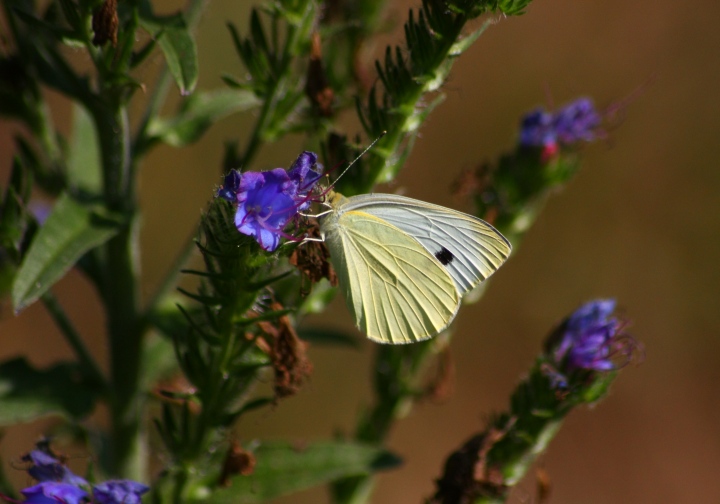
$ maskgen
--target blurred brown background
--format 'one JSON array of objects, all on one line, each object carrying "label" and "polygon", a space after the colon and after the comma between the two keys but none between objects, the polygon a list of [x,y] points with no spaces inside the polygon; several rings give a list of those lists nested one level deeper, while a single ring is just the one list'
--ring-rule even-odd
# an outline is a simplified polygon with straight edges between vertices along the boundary
[{"label": "blurred brown background", "polygon": [[[704,0],[683,8],[676,2],[575,2],[568,0],[536,0],[523,17],[498,20],[457,63],[445,88],[448,100],[431,115],[404,172],[392,188],[413,197],[466,210],[448,191],[454,175],[513,146],[520,114],[538,104],[560,105],[580,95],[593,96],[600,109],[612,105],[652,79],[652,83],[626,110],[626,119],[607,142],[588,147],[582,171],[564,191],[552,198],[524,242],[494,279],[484,301],[461,310],[452,347],[457,375],[454,397],[443,404],[422,404],[394,429],[389,446],[408,461],[404,467],[379,478],[375,503],[418,503],[431,493],[446,455],[481,427],[489,412],[503,408],[516,382],[531,363],[550,327],[582,302],[597,297],[615,297],[633,324],[630,332],[647,346],[645,363],[624,369],[609,397],[595,408],[574,412],[540,463],[552,478],[552,503],[720,502],[720,400],[720,339],[720,198],[720,91],[720,3]],[[141,173],[141,200],[146,211],[143,228],[145,291],[148,295],[193,227],[217,183],[224,140],[246,137],[251,118],[231,118],[217,125],[198,145],[185,149],[158,148]],[[352,430],[355,418],[370,398],[368,370],[373,345],[365,341],[361,351],[313,349],[315,371],[311,382],[298,396],[243,421],[235,431],[242,439],[278,437],[317,439]],[[228,20],[245,29],[248,6],[232,0],[213,1],[198,34],[202,89],[221,87],[220,73],[244,75],[224,24]],[[34,306],[15,319],[5,304],[0,322],[0,357],[28,352],[38,365],[71,355],[41,307]],[[85,335],[97,334],[90,347],[101,357],[106,350],[102,337],[103,315],[87,282],[73,272],[54,289]],[[17,485],[27,483],[25,475],[9,466],[52,421],[45,421],[7,430],[0,446],[0,457]],[[255,169],[288,166],[302,147],[301,139],[292,138],[280,145],[264,149]],[[343,302],[336,302],[325,315],[310,322],[351,328]],[[389,18],[398,24],[387,40],[401,44],[401,25],[411,2],[391,6]],[[2,124],[0,142],[3,185],[10,165],[10,125]],[[536,502],[533,474],[514,493],[514,502]],[[324,489],[281,500],[286,503],[326,502]]]}]

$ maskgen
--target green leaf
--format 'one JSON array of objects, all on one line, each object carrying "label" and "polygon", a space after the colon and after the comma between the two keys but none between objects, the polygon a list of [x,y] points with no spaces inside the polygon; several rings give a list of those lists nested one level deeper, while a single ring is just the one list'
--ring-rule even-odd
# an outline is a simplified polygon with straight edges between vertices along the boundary
[{"label": "green leaf", "polygon": [[59,3],[62,9],[65,18],[70,25],[75,30],[79,31],[81,28],[83,20],[81,16],[80,10],[78,5],[74,2],[70,0],[59,0]]},{"label": "green leaf", "polygon": [[447,55],[451,57],[456,57],[460,55],[464,52],[486,31],[488,27],[496,21],[492,20],[488,20],[483,23],[481,27],[474,31],[470,34],[461,38],[452,45]]},{"label": "green leaf", "polygon": [[196,85],[198,77],[198,72],[197,49],[194,40],[185,26],[181,28],[175,27],[169,27],[164,30],[160,36],[158,43],[164,54],[168,67],[176,82],[180,90],[181,94],[186,95],[192,93]]},{"label": "green leaf", "polygon": [[178,369],[178,364],[174,346],[171,340],[155,334],[151,336],[143,346],[142,355],[142,383],[145,388],[149,390],[160,380],[171,376],[177,373]]},{"label": "green leaf", "polygon": [[175,147],[185,146],[198,140],[212,124],[229,115],[259,106],[260,102],[251,91],[236,89],[222,90],[195,94],[185,101],[179,113],[171,119],[156,118],[149,124],[148,135]]},{"label": "green leaf", "polygon": [[95,390],[84,383],[78,366],[72,363],[61,363],[45,370],[34,369],[24,358],[17,358],[0,364],[0,425],[9,425],[33,420],[40,417],[52,414],[59,414],[76,419],[84,417],[92,411],[97,395]]},{"label": "green leaf", "polygon": [[253,474],[249,476],[235,476],[229,488],[214,492],[209,498],[196,500],[216,504],[231,504],[258,503],[330,482],[339,478],[366,474],[395,467],[402,463],[399,458],[383,448],[356,443],[339,441],[314,443],[306,446],[300,445],[295,446],[286,442],[263,442],[254,452],[257,462]]},{"label": "green leaf", "polygon": [[198,78],[198,67],[197,48],[194,40],[181,14],[160,17],[153,14],[151,5],[147,1],[141,3],[140,14],[140,25],[152,35],[157,38],[158,43],[165,57],[166,63],[182,94],[186,95],[193,92]]},{"label": "green leaf", "polygon": [[[91,99],[92,93],[90,89],[88,76],[79,76],[70,64],[64,59],[55,42],[60,39],[71,38],[71,33],[66,30],[56,30],[55,27],[38,18],[33,14],[17,9],[13,11],[28,25],[29,31],[32,35],[32,41],[24,45],[26,53],[22,56],[28,60],[27,64],[36,68],[33,74],[42,81],[61,92],[77,100],[86,102]],[[52,34],[49,38],[48,33]]]},{"label": "green leaf", "polygon": [[14,14],[26,24],[30,32],[39,37],[41,37],[45,40],[60,40],[65,36],[70,35],[71,32],[45,20],[38,17],[32,9],[30,10],[14,7],[11,12]]},{"label": "green leaf", "polygon": [[0,196],[0,247],[16,261],[19,262],[19,256],[21,252],[21,247],[27,227],[25,206],[29,196],[29,192],[32,185],[29,172],[23,165],[19,158],[15,157],[10,178],[10,182],[5,191],[4,196]]},{"label": "green leaf", "polygon": [[12,292],[13,307],[18,312],[36,300],[67,272],[87,251],[104,243],[118,232],[121,225],[120,219],[104,211],[99,207],[86,206],[72,199],[64,193],[57,202],[51,214],[33,241],[14,281]]},{"label": "green leaf", "polygon": [[332,286],[328,280],[324,278],[314,285],[310,294],[306,297],[298,308],[297,313],[301,316],[314,313],[321,313],[334,298],[337,293],[337,288]]},{"label": "green leaf", "polygon": [[315,345],[329,345],[356,348],[360,348],[360,340],[357,336],[349,334],[345,332],[330,329],[312,328],[301,328],[297,330],[298,336],[303,340]]},{"label": "green leaf", "polygon": [[274,397],[261,397],[250,401],[246,403],[239,409],[234,413],[231,415],[237,418],[237,417],[265,406],[277,403],[277,398],[273,396]]},{"label": "green leaf", "polygon": [[[187,321],[185,316],[178,308],[178,304],[183,305],[187,304],[185,297],[173,292],[166,296],[156,305],[154,309],[147,314],[147,322],[163,335],[167,339],[171,341],[175,338],[179,338],[186,334],[187,330]],[[183,306],[184,311],[192,317],[202,312],[203,308],[198,306]]]},{"label": "green leaf", "polygon": [[68,178],[71,186],[88,192],[92,194],[100,194],[102,182],[101,175],[100,154],[98,144],[97,134],[91,117],[83,107],[74,102],[72,117],[73,117],[72,138],[68,154]]}]

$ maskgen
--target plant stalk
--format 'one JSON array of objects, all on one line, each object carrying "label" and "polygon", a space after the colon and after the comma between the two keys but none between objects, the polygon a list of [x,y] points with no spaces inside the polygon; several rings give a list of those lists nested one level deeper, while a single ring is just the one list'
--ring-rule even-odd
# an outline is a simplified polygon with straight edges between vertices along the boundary
[{"label": "plant stalk", "polygon": [[95,360],[92,355],[88,350],[79,334],[54,295],[48,291],[41,298],[46,308],[76,355],[87,376],[98,386],[102,389],[104,394],[107,390],[107,382]]}]

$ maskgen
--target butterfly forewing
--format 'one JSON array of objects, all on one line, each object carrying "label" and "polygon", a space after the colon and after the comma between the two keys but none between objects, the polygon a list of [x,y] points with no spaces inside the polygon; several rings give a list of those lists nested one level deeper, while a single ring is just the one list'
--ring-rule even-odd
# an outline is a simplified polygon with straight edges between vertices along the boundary
[{"label": "butterfly forewing", "polygon": [[343,207],[347,212],[358,211],[367,213],[395,226],[414,238],[446,268],[456,285],[459,293],[463,295],[491,275],[505,262],[511,251],[510,243],[491,225],[473,216],[443,207],[401,196],[386,194],[352,196]]},{"label": "butterfly forewing", "polygon": [[327,244],[349,308],[353,314],[357,325],[371,339],[385,343],[409,343],[429,338],[446,328],[457,312],[460,296],[451,277],[438,259],[428,253],[419,242],[387,221],[363,211],[346,211],[343,204],[343,212],[330,214],[323,224]]}]

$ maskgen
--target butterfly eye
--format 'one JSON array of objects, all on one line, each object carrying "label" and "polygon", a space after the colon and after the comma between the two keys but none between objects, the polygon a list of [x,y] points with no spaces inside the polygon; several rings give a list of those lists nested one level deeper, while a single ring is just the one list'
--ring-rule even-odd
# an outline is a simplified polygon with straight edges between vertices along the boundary
[{"label": "butterfly eye", "polygon": [[441,250],[435,253],[435,257],[439,260],[442,265],[447,265],[453,261],[454,257],[452,253],[447,249],[442,246]]}]

